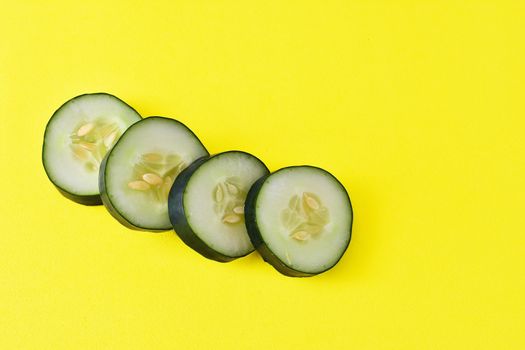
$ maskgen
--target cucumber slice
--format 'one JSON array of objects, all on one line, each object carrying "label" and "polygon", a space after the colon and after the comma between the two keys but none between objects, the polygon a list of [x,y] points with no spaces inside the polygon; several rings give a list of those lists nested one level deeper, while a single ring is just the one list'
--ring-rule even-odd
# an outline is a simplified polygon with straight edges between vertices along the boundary
[{"label": "cucumber slice", "polygon": [[258,180],[249,191],[245,206],[245,219],[250,239],[263,258],[282,274],[295,277],[312,276],[328,270],[336,264],[345,252],[350,242],[353,215],[350,199],[344,187],[335,177],[325,170],[310,166],[294,166],[281,169]]},{"label": "cucumber slice", "polygon": [[206,149],[192,131],[179,121],[162,117],[150,117],[137,122],[128,129],[107,155],[100,168],[99,183],[102,200],[109,212],[122,224],[133,229],[148,231],[163,231],[171,229],[171,224],[168,216],[167,199],[170,188],[178,174],[197,158],[208,155]]},{"label": "cucumber slice", "polygon": [[253,183],[260,177],[270,172],[263,162],[251,154],[239,151],[230,151],[199,159],[193,163],[178,176],[170,192],[168,201],[169,215],[175,231],[186,244],[207,258],[221,262],[227,262],[246,255],[254,250],[247,233],[244,221],[244,203],[247,192]]},{"label": "cucumber slice", "polygon": [[101,161],[108,151],[128,127],[142,118],[131,106],[114,96],[106,93],[92,93],[78,96],[66,102],[53,114],[46,127],[44,137],[42,156],[44,168],[49,179],[64,196],[76,202],[86,205],[97,205],[102,204],[98,185],[98,172]]}]

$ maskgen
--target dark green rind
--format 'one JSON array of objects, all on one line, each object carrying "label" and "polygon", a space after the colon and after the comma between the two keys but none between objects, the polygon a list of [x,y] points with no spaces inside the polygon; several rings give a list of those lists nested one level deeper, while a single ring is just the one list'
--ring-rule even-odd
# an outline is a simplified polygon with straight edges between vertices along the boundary
[{"label": "dark green rind", "polygon": [[92,206],[103,205],[102,200],[100,195],[95,195],[81,196],[70,193],[61,188],[54,184],[58,191],[65,197],[77,203],[88,206]]},{"label": "dark green rind", "polygon": [[[181,172],[175,181],[170,191],[168,199],[168,209],[170,220],[176,233],[185,244],[206,258],[220,262],[228,262],[246,256],[254,251],[252,250],[240,256],[229,256],[216,251],[207,245],[193,230],[186,217],[183,203],[183,199],[186,187],[193,174],[199,167],[212,158],[232,152],[247,154],[252,157],[256,157],[246,152],[238,151],[229,151],[210,156],[202,157],[196,160],[187,168]],[[263,162],[259,160],[261,164],[265,166]]]},{"label": "dark green rind", "polygon": [[250,239],[252,244],[259,253],[263,259],[265,261],[271,265],[278,271],[284,275],[292,277],[306,277],[313,276],[313,274],[306,273],[290,268],[279,259],[268,247],[264,241],[258,227],[257,222],[255,208],[258,195],[264,182],[271,174],[262,177],[253,184],[247,195],[245,203],[245,222]]},{"label": "dark green rind", "polygon": [[131,109],[136,112],[138,116],[142,118],[142,116],[132,107],[124,101],[117,97],[111,94],[102,92],[95,93],[88,93],[76,96],[70,99],[61,105],[53,114],[46,125],[44,136],[44,141],[42,145],[42,161],[46,175],[48,178],[62,195],[67,198],[77,203],[88,206],[94,206],[103,204],[100,194],[86,195],[79,195],[71,193],[54,183],[47,170],[46,166],[46,162],[44,158],[44,153],[45,141],[48,128],[51,122],[54,117],[65,105],[74,100],[83,97],[87,95],[105,95],[110,96],[120,101]]},{"label": "dark green rind", "polygon": [[226,256],[212,249],[194,233],[186,218],[183,203],[183,197],[185,188],[193,173],[210,158],[208,157],[203,157],[196,160],[188,167],[179,174],[170,191],[168,198],[168,212],[173,228],[177,234],[185,244],[206,258],[220,262],[228,262],[234,260],[235,258]]},{"label": "dark green rind", "polygon": [[[110,214],[119,222],[126,227],[134,230],[150,232],[163,232],[171,230],[172,226],[159,229],[153,229],[136,225],[123,216],[113,204],[107,192],[106,181],[106,171],[107,161],[111,155],[112,151],[124,136],[124,133],[110,151],[106,155],[101,164],[99,172],[99,187],[101,194],[100,196],[104,205]],[[186,128],[195,138],[202,145],[203,149],[208,152],[200,140],[186,125],[179,121],[169,118],[158,116],[147,117],[142,120],[157,118],[166,119],[180,124]],[[137,125],[139,123],[135,123],[128,128],[126,132]],[[178,180],[182,172],[177,177]]]},{"label": "dark green rind", "polygon": [[[271,265],[278,271],[284,275],[292,277],[310,277],[327,271],[334,267],[340,260],[346,251],[349,245],[351,240],[353,220],[353,211],[351,201],[347,191],[337,178],[327,171],[317,167],[305,165],[303,166],[293,166],[280,169],[272,173],[262,177],[255,182],[248,193],[245,203],[245,221],[248,233],[253,246],[256,248],[264,260]],[[297,270],[289,266],[275,255],[269,248],[264,241],[257,224],[256,213],[257,198],[264,183],[270,176],[278,172],[287,169],[296,167],[308,167],[318,169],[326,173],[334,179],[341,187],[345,193],[349,201],[351,214],[350,228],[350,235],[346,246],[337,260],[333,265],[324,270],[313,273]]]}]

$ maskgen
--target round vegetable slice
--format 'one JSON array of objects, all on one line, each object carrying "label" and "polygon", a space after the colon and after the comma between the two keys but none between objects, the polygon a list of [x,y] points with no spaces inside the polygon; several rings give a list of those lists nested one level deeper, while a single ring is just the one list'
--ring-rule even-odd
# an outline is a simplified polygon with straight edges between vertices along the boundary
[{"label": "round vegetable slice", "polygon": [[330,173],[320,168],[309,166],[294,166],[281,169],[258,180],[252,187],[247,196],[245,207],[245,219],[250,239],[263,258],[282,274],[295,277],[313,276],[332,268],[340,259],[350,243],[353,214],[350,199],[343,185]]},{"label": "round vegetable slice", "polygon": [[67,198],[84,205],[97,205],[102,204],[98,185],[98,172],[101,161],[108,151],[128,127],[142,118],[131,106],[114,96],[106,93],[94,93],[81,95],[73,98],[66,102],[53,114],[46,127],[42,152],[42,160],[47,176],[60,192]]},{"label": "round vegetable slice", "polygon": [[176,232],[186,244],[205,257],[221,262],[227,262],[246,255],[254,250],[247,233],[244,221],[244,203],[248,190],[257,179],[270,172],[261,160],[248,153],[239,151],[229,151],[209,157],[200,158],[193,163],[178,176],[170,192],[168,203],[170,219]]},{"label": "round vegetable slice", "polygon": [[101,165],[99,183],[103,203],[111,214],[124,225],[133,229],[148,231],[163,231],[171,229],[171,225],[168,215],[167,200],[170,188],[178,174],[196,159],[208,155],[206,149],[192,131],[179,121],[162,117],[148,117],[131,126],[124,134],[108,154]]}]

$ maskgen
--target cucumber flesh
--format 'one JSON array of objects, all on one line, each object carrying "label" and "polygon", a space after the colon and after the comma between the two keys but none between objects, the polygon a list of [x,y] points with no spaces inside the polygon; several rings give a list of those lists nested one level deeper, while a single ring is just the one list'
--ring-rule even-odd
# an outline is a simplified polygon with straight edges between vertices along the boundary
[{"label": "cucumber flesh", "polygon": [[49,121],[45,131],[42,155],[43,164],[48,177],[64,196],[82,204],[91,205],[101,204],[100,194],[98,186],[98,172],[102,159],[128,127],[142,118],[132,107],[113,95],[102,93],[96,93],[77,96],[63,104],[53,115]]},{"label": "cucumber flesh", "polygon": [[162,117],[148,117],[130,127],[124,134],[108,154],[101,167],[99,182],[103,203],[111,214],[120,222],[126,226],[134,229],[152,231],[163,231],[171,229],[171,224],[168,216],[167,201],[168,194],[174,181],[178,174],[197,158],[208,155],[206,149],[192,131],[183,124],[175,120]]},{"label": "cucumber flesh", "polygon": [[252,184],[260,177],[269,173],[267,167],[257,158],[250,154],[239,151],[229,151],[209,157],[199,159],[188,168],[182,172],[175,182],[170,193],[168,202],[170,218],[175,230],[184,242],[205,257],[222,262],[230,261],[248,254],[254,250],[247,233],[244,221],[244,202],[248,191]]},{"label": "cucumber flesh", "polygon": [[245,208],[246,224],[251,241],[264,259],[285,275],[300,277],[311,276],[325,271],[333,267],[343,255],[350,241],[353,214],[350,199],[343,185],[327,171],[312,166],[298,166],[284,168],[258,180],[251,189],[247,197]]}]

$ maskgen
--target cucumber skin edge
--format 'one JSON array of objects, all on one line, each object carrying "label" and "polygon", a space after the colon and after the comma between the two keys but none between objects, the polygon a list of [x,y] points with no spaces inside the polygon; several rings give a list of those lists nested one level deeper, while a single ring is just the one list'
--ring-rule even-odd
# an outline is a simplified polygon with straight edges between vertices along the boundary
[{"label": "cucumber skin edge", "polygon": [[100,195],[93,195],[81,196],[70,193],[64,190],[56,185],[54,185],[61,194],[65,197],[79,204],[85,205],[88,206],[96,206],[101,205],[103,204]]},{"label": "cucumber skin edge", "polygon": [[264,182],[271,174],[267,174],[256,181],[249,190],[245,203],[245,221],[248,233],[253,246],[260,254],[264,261],[270,264],[279,272],[284,275],[291,277],[308,277],[316,275],[314,274],[302,272],[291,268],[286,265],[271,251],[263,240],[257,224],[255,209],[258,195]]},{"label": "cucumber skin edge", "polygon": [[194,233],[186,218],[183,203],[183,197],[186,186],[191,177],[196,170],[210,158],[210,156],[204,156],[197,159],[192,163],[178,175],[170,191],[168,198],[168,214],[173,227],[176,233],[185,244],[206,258],[220,262],[229,262],[239,257],[230,257],[216,251],[211,248]]}]

